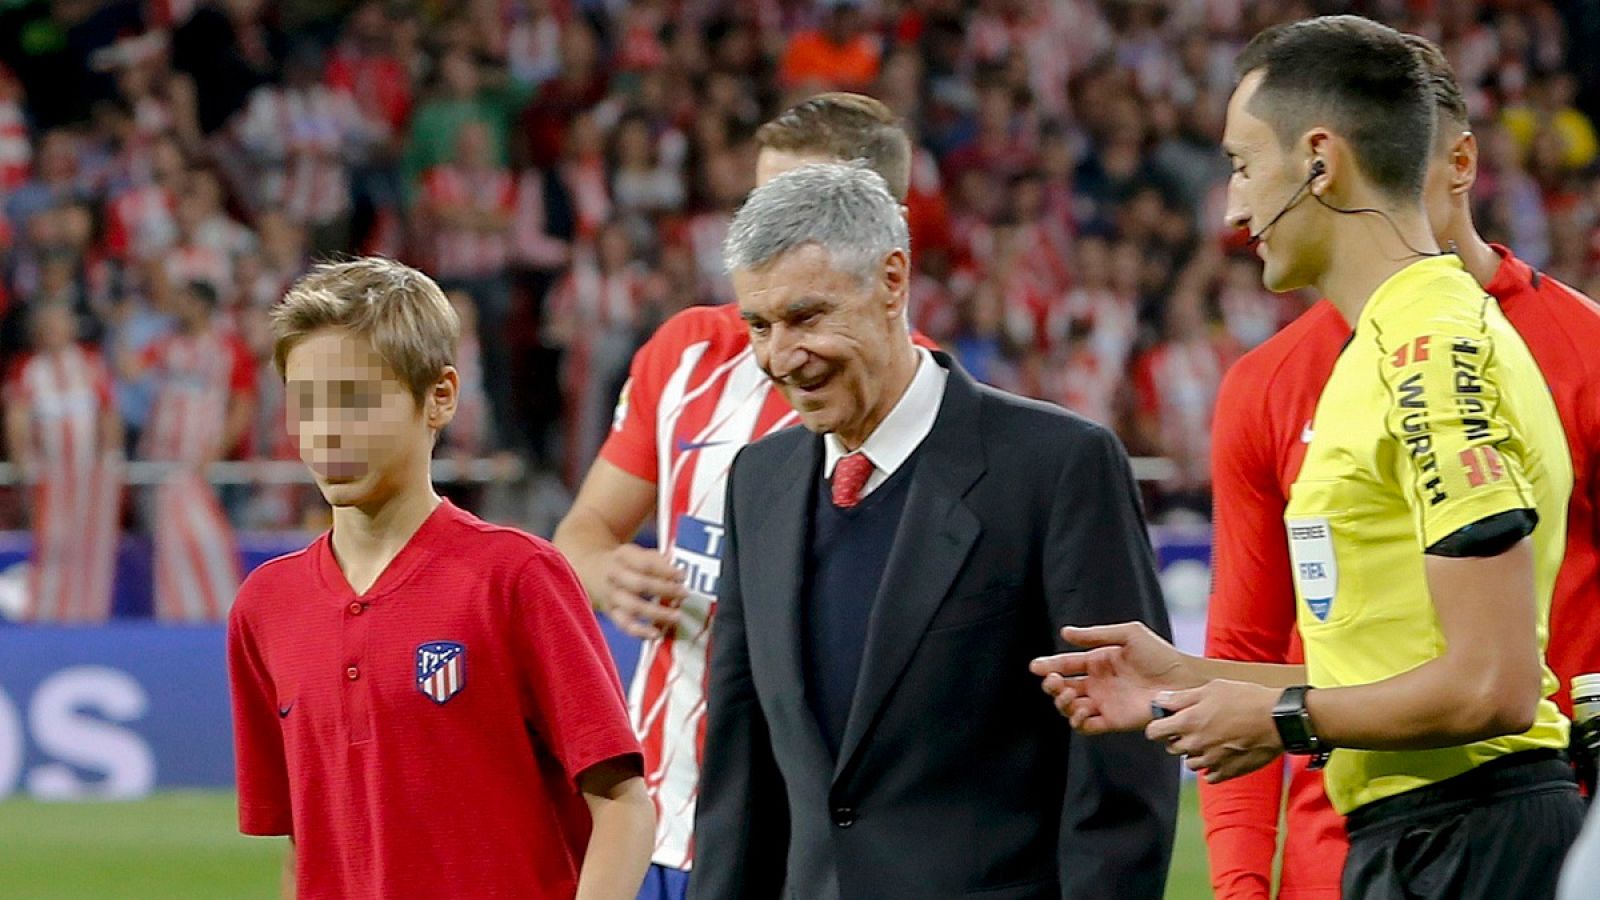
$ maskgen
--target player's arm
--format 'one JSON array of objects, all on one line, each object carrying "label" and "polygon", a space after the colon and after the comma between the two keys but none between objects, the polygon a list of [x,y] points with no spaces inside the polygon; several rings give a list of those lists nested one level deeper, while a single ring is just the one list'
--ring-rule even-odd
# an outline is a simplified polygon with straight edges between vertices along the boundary
[{"label": "player's arm", "polygon": [[585,478],[572,507],[555,531],[553,541],[574,566],[594,608],[608,615],[625,633],[642,638],[656,637],[675,624],[678,615],[672,604],[686,596],[682,573],[663,553],[633,545],[632,539],[657,504],[658,406],[661,388],[679,336],[671,320],[636,353],[630,365],[630,376],[621,391],[615,424]]},{"label": "player's arm", "polygon": [[[1271,421],[1258,375],[1249,358],[1230,369],[1219,388],[1213,425],[1212,472],[1213,510],[1212,590],[1207,613],[1206,654],[1213,658],[1286,663],[1294,627],[1294,594],[1282,516],[1286,505],[1272,448]],[[1202,782],[1199,795],[1214,894],[1221,900],[1270,900],[1284,785],[1281,768],[1269,766],[1256,773],[1216,785]]]},{"label": "player's arm", "polygon": [[648,868],[654,844],[655,808],[646,791],[638,757],[626,757],[599,763],[579,775],[578,785],[590,812],[592,825],[588,846],[579,874],[576,900],[632,900],[637,894]]},{"label": "player's arm", "polygon": [[632,898],[639,889],[653,849],[655,810],[644,790],[642,755],[627,713],[618,677],[607,647],[573,571],[560,554],[542,545],[523,568],[508,630],[513,658],[522,661],[523,690],[530,727],[590,807],[592,829],[580,873],[578,898]]},{"label": "player's arm", "polygon": [[30,412],[16,392],[9,392],[4,414],[6,446],[8,457],[13,463],[21,467],[25,473],[31,473],[34,462],[33,446],[31,434]]},{"label": "player's arm", "polygon": [[588,472],[570,511],[556,529],[553,540],[575,568],[594,608],[608,615],[624,632],[643,639],[658,636],[678,621],[679,613],[659,600],[676,601],[686,596],[681,571],[661,552],[634,544],[630,541],[656,505],[656,485],[599,457]]},{"label": "player's arm", "polygon": [[1336,746],[1381,750],[1413,750],[1453,746],[1525,731],[1533,724],[1539,697],[1542,670],[1537,641],[1532,542],[1524,539],[1508,550],[1489,558],[1454,558],[1430,555],[1426,562],[1428,586],[1447,646],[1441,656],[1405,673],[1370,685],[1309,692],[1306,706],[1319,735]]}]

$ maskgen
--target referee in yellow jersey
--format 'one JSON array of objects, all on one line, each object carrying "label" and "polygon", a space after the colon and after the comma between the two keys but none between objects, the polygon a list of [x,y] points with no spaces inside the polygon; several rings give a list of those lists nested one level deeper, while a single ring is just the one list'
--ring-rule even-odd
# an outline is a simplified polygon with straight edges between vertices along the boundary
[{"label": "referee in yellow jersey", "polygon": [[1223,141],[1235,169],[1229,188],[1229,220],[1251,230],[1270,290],[1314,287],[1336,305],[1355,330],[1320,398],[1284,520],[1307,664],[1295,667],[1190,658],[1137,624],[1065,629],[1066,640],[1087,650],[1035,661],[1033,668],[1073,726],[1090,733],[1139,729],[1216,782],[1255,770],[1286,752],[1316,756],[1333,806],[1346,815],[1351,841],[1341,892],[1348,899],[1553,897],[1562,858],[1582,825],[1583,807],[1562,756],[1569,725],[1550,698],[1558,683],[1543,661],[1551,592],[1562,557],[1572,473],[1566,442],[1549,390],[1524,343],[1458,260],[1434,244],[1421,200],[1435,119],[1425,72],[1400,33],[1362,18],[1341,16],[1307,20],[1262,32],[1241,53]]}]

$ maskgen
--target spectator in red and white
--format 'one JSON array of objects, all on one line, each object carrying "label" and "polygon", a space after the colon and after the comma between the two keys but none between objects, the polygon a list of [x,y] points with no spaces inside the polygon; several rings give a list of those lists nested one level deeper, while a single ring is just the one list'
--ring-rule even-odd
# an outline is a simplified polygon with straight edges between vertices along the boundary
[{"label": "spectator in red and white", "polygon": [[456,157],[451,163],[430,169],[424,176],[417,211],[419,226],[429,237],[433,273],[444,289],[463,291],[473,299],[483,337],[484,376],[497,434],[508,437],[518,434],[511,409],[510,356],[505,327],[513,307],[510,280],[510,243],[514,218],[517,212],[516,182],[510,170],[495,161],[488,128],[482,122],[468,121],[458,134]]},{"label": "spectator in red and white", "polygon": [[628,114],[621,119],[613,132],[610,156],[612,163],[611,192],[617,215],[627,219],[634,228],[649,228],[657,217],[679,211],[685,203],[686,191],[681,170],[663,163],[647,118],[637,114]]},{"label": "spectator in red and white", "polygon": [[143,517],[155,536],[156,612],[161,619],[210,622],[225,614],[240,580],[239,561],[230,525],[212,486],[203,477],[209,463],[242,456],[257,406],[257,370],[249,351],[237,335],[216,327],[218,295],[207,282],[199,281],[179,286],[172,295],[177,331],[136,356],[121,360],[122,375],[133,380],[150,371],[158,383],[150,421],[142,435],[138,452],[141,459],[180,464],[179,468],[144,500]]},{"label": "spectator in red and white", "polygon": [[1295,316],[1297,304],[1291,299],[1292,295],[1280,295],[1269,292],[1261,285],[1259,264],[1251,257],[1231,256],[1221,264],[1218,303],[1225,329],[1241,353],[1250,350],[1264,341]]},{"label": "spectator in red and white", "polygon": [[703,161],[700,176],[701,208],[684,222],[684,236],[697,262],[702,294],[711,297],[716,304],[733,301],[731,284],[725,275],[721,249],[734,213],[750,188],[752,167],[728,150],[707,156]]},{"label": "spectator in red and white", "polygon": [[216,249],[232,260],[242,255],[255,252],[258,244],[256,233],[229,215],[223,185],[213,170],[202,164],[188,169],[185,185],[185,199],[192,202],[197,222],[195,229],[195,240]]},{"label": "spectator in red and white", "polygon": [[551,295],[545,331],[547,343],[563,348],[562,383],[567,414],[565,476],[572,488],[595,456],[611,422],[611,414],[639,336],[648,276],[643,266],[634,259],[634,248],[626,225],[614,221],[603,228],[592,244],[580,244],[568,273]]},{"label": "spectator in red and white", "polygon": [[0,197],[8,194],[25,183],[31,171],[32,149],[23,102],[22,86],[4,66],[0,64]]},{"label": "spectator in red and white", "polygon": [[791,94],[811,94],[831,90],[862,92],[869,90],[877,78],[882,55],[881,39],[871,31],[862,0],[820,0],[818,5],[823,12],[819,27],[800,31],[790,37],[779,63],[778,76],[779,86]]},{"label": "spectator in red and white", "polygon": [[1181,285],[1165,308],[1163,339],[1139,357],[1134,366],[1133,381],[1136,399],[1136,428],[1144,443],[1173,462],[1177,473],[1167,483],[1174,503],[1204,516],[1208,508],[1211,418],[1222,375],[1237,355],[1229,340],[1215,336],[1207,324],[1203,294],[1193,285]]},{"label": "spectator in red and white", "polygon": [[1062,293],[1072,281],[1070,266],[1072,250],[1072,236],[1065,223],[1058,218],[1049,215],[1045,180],[1041,171],[1030,169],[1018,173],[1010,179],[1007,199],[1011,217],[1017,222],[1021,247],[1019,263],[1027,268],[1042,287],[1054,295]]},{"label": "spectator in red and white", "polygon": [[286,63],[283,85],[258,88],[236,123],[236,136],[249,159],[253,175],[251,207],[277,206],[295,221],[307,227],[313,251],[323,253],[348,251],[351,202],[349,175],[351,164],[363,158],[380,135],[357,107],[351,95],[318,82],[322,64],[315,50],[302,46]]},{"label": "spectator in red and white", "polygon": [[1088,351],[1094,354],[1102,370],[1121,375],[1125,370],[1136,336],[1138,315],[1136,285],[1137,273],[1114,272],[1112,261],[1112,246],[1102,235],[1081,236],[1074,247],[1074,285],[1065,295],[1049,325],[1053,338],[1063,344],[1071,339],[1075,330],[1084,330],[1082,337]]},{"label": "spectator in red and white", "polygon": [[573,118],[565,135],[566,147],[559,169],[561,178],[571,200],[577,238],[592,239],[613,216],[613,205],[605,155],[605,137],[595,114],[583,111]]},{"label": "spectator in red and white", "polygon": [[1078,319],[1071,323],[1062,339],[1047,352],[1035,351],[1029,359],[1038,363],[1038,396],[1110,428],[1118,426],[1117,398],[1124,381],[1123,369],[1111,366],[1092,343],[1093,325],[1090,320]]},{"label": "spectator in red and white", "polygon": [[[288,428],[284,393],[285,385],[273,363],[273,341],[269,306],[243,304],[235,312],[237,334],[250,356],[255,377],[257,403],[249,429],[244,457],[255,460],[299,461],[299,449]],[[238,513],[240,527],[255,529],[282,529],[301,527],[301,512],[309,498],[307,485],[273,483],[256,486]]]},{"label": "spectator in red and white", "polygon": [[169,133],[175,135],[187,153],[197,153],[202,149],[203,137],[200,125],[195,83],[188,75],[171,68],[166,33],[152,30],[136,37],[125,38],[108,48],[103,60],[106,67],[114,71],[118,96],[131,112],[133,129],[129,149],[136,155],[158,137]]},{"label": "spectator in red and white", "polygon": [[71,305],[35,299],[30,310],[33,351],[12,367],[5,381],[5,430],[8,455],[33,484],[29,505],[33,535],[25,620],[82,623],[103,621],[109,616],[121,495],[122,426],[113,397],[111,374],[97,351],[78,341],[78,320]]},{"label": "spectator in red and white", "polygon": [[178,288],[191,283],[205,283],[213,297],[221,298],[227,295],[233,284],[233,255],[230,250],[208,239],[207,228],[211,211],[197,194],[187,187],[179,197],[175,213],[178,234],[177,241],[159,257],[161,275],[169,285]]},{"label": "spectator in red and white", "polygon": [[995,256],[994,224],[1002,214],[1005,201],[1002,183],[990,172],[980,169],[967,169],[952,183],[954,191],[950,206],[950,233],[955,262],[958,267],[968,267],[978,271],[986,271]]},{"label": "spectator in red and white", "polygon": [[965,58],[972,63],[997,62],[1010,57],[1024,61],[1031,90],[1045,115],[1060,117],[1068,111],[1067,83],[1076,70],[1100,56],[1112,43],[1112,35],[1099,3],[1089,0],[1061,0],[1051,3],[1037,3],[1026,0],[983,0],[965,27]]},{"label": "spectator in red and white", "polygon": [[124,262],[152,259],[175,243],[178,237],[175,212],[187,170],[187,163],[179,141],[173,134],[163,134],[154,138],[147,149],[136,158],[140,163],[133,168],[133,182],[109,199],[106,218],[106,245],[111,255]]},{"label": "spectator in red and white", "polygon": [[[603,63],[599,41],[590,25],[582,17],[573,17],[562,28],[560,50],[560,69],[554,77],[542,82],[518,118],[515,140],[526,163],[539,168],[549,168],[571,146],[568,130],[576,126],[576,120],[591,113],[607,99],[610,83],[609,74]],[[599,143],[599,151],[603,153],[603,137]]]},{"label": "spectator in red and white", "polygon": [[516,82],[536,87],[559,73],[561,63],[561,25],[551,0],[515,0],[511,4],[512,23],[506,34],[506,59],[510,75]]}]

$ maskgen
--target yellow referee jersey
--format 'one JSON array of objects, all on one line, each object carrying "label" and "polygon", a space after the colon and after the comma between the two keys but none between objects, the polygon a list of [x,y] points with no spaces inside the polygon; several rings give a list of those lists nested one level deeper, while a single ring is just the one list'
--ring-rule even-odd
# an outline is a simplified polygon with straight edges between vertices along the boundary
[{"label": "yellow referee jersey", "polygon": [[[1539,519],[1533,537],[1541,657],[1545,646],[1552,589],[1562,559],[1572,472],[1566,441],[1549,389],[1528,349],[1497,307],[1452,255],[1414,262],[1382,284],[1369,301],[1318,402],[1303,466],[1293,487],[1285,516],[1296,583],[1298,621],[1311,685],[1325,688],[1371,683],[1408,671],[1442,654],[1445,642],[1426,586],[1424,550],[1464,526],[1513,509],[1534,509]],[[1568,724],[1549,697],[1559,684],[1547,665],[1534,727],[1522,734],[1437,750],[1396,752],[1340,749],[1332,753],[1324,783],[1334,807],[1344,814],[1364,804],[1458,775],[1495,757],[1532,748],[1566,748]]]}]

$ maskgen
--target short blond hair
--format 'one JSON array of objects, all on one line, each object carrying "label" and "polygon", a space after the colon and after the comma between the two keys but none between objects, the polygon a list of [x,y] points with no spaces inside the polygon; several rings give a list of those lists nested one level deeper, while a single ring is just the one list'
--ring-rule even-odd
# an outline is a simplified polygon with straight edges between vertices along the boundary
[{"label": "short blond hair", "polygon": [[870,96],[846,92],[828,92],[813,96],[791,107],[760,127],[755,136],[759,147],[797,154],[824,156],[842,162],[864,159],[870,168],[884,178],[896,199],[903,202],[908,194],[912,151],[909,137],[887,105]]},{"label": "short blond hair", "polygon": [[367,340],[392,372],[407,386],[419,404],[454,358],[460,333],[459,317],[437,284],[420,270],[379,256],[351,260],[318,264],[292,285],[281,302],[270,312],[274,341],[274,364],[281,378],[285,376],[287,356],[300,341],[323,328],[341,328]]}]

